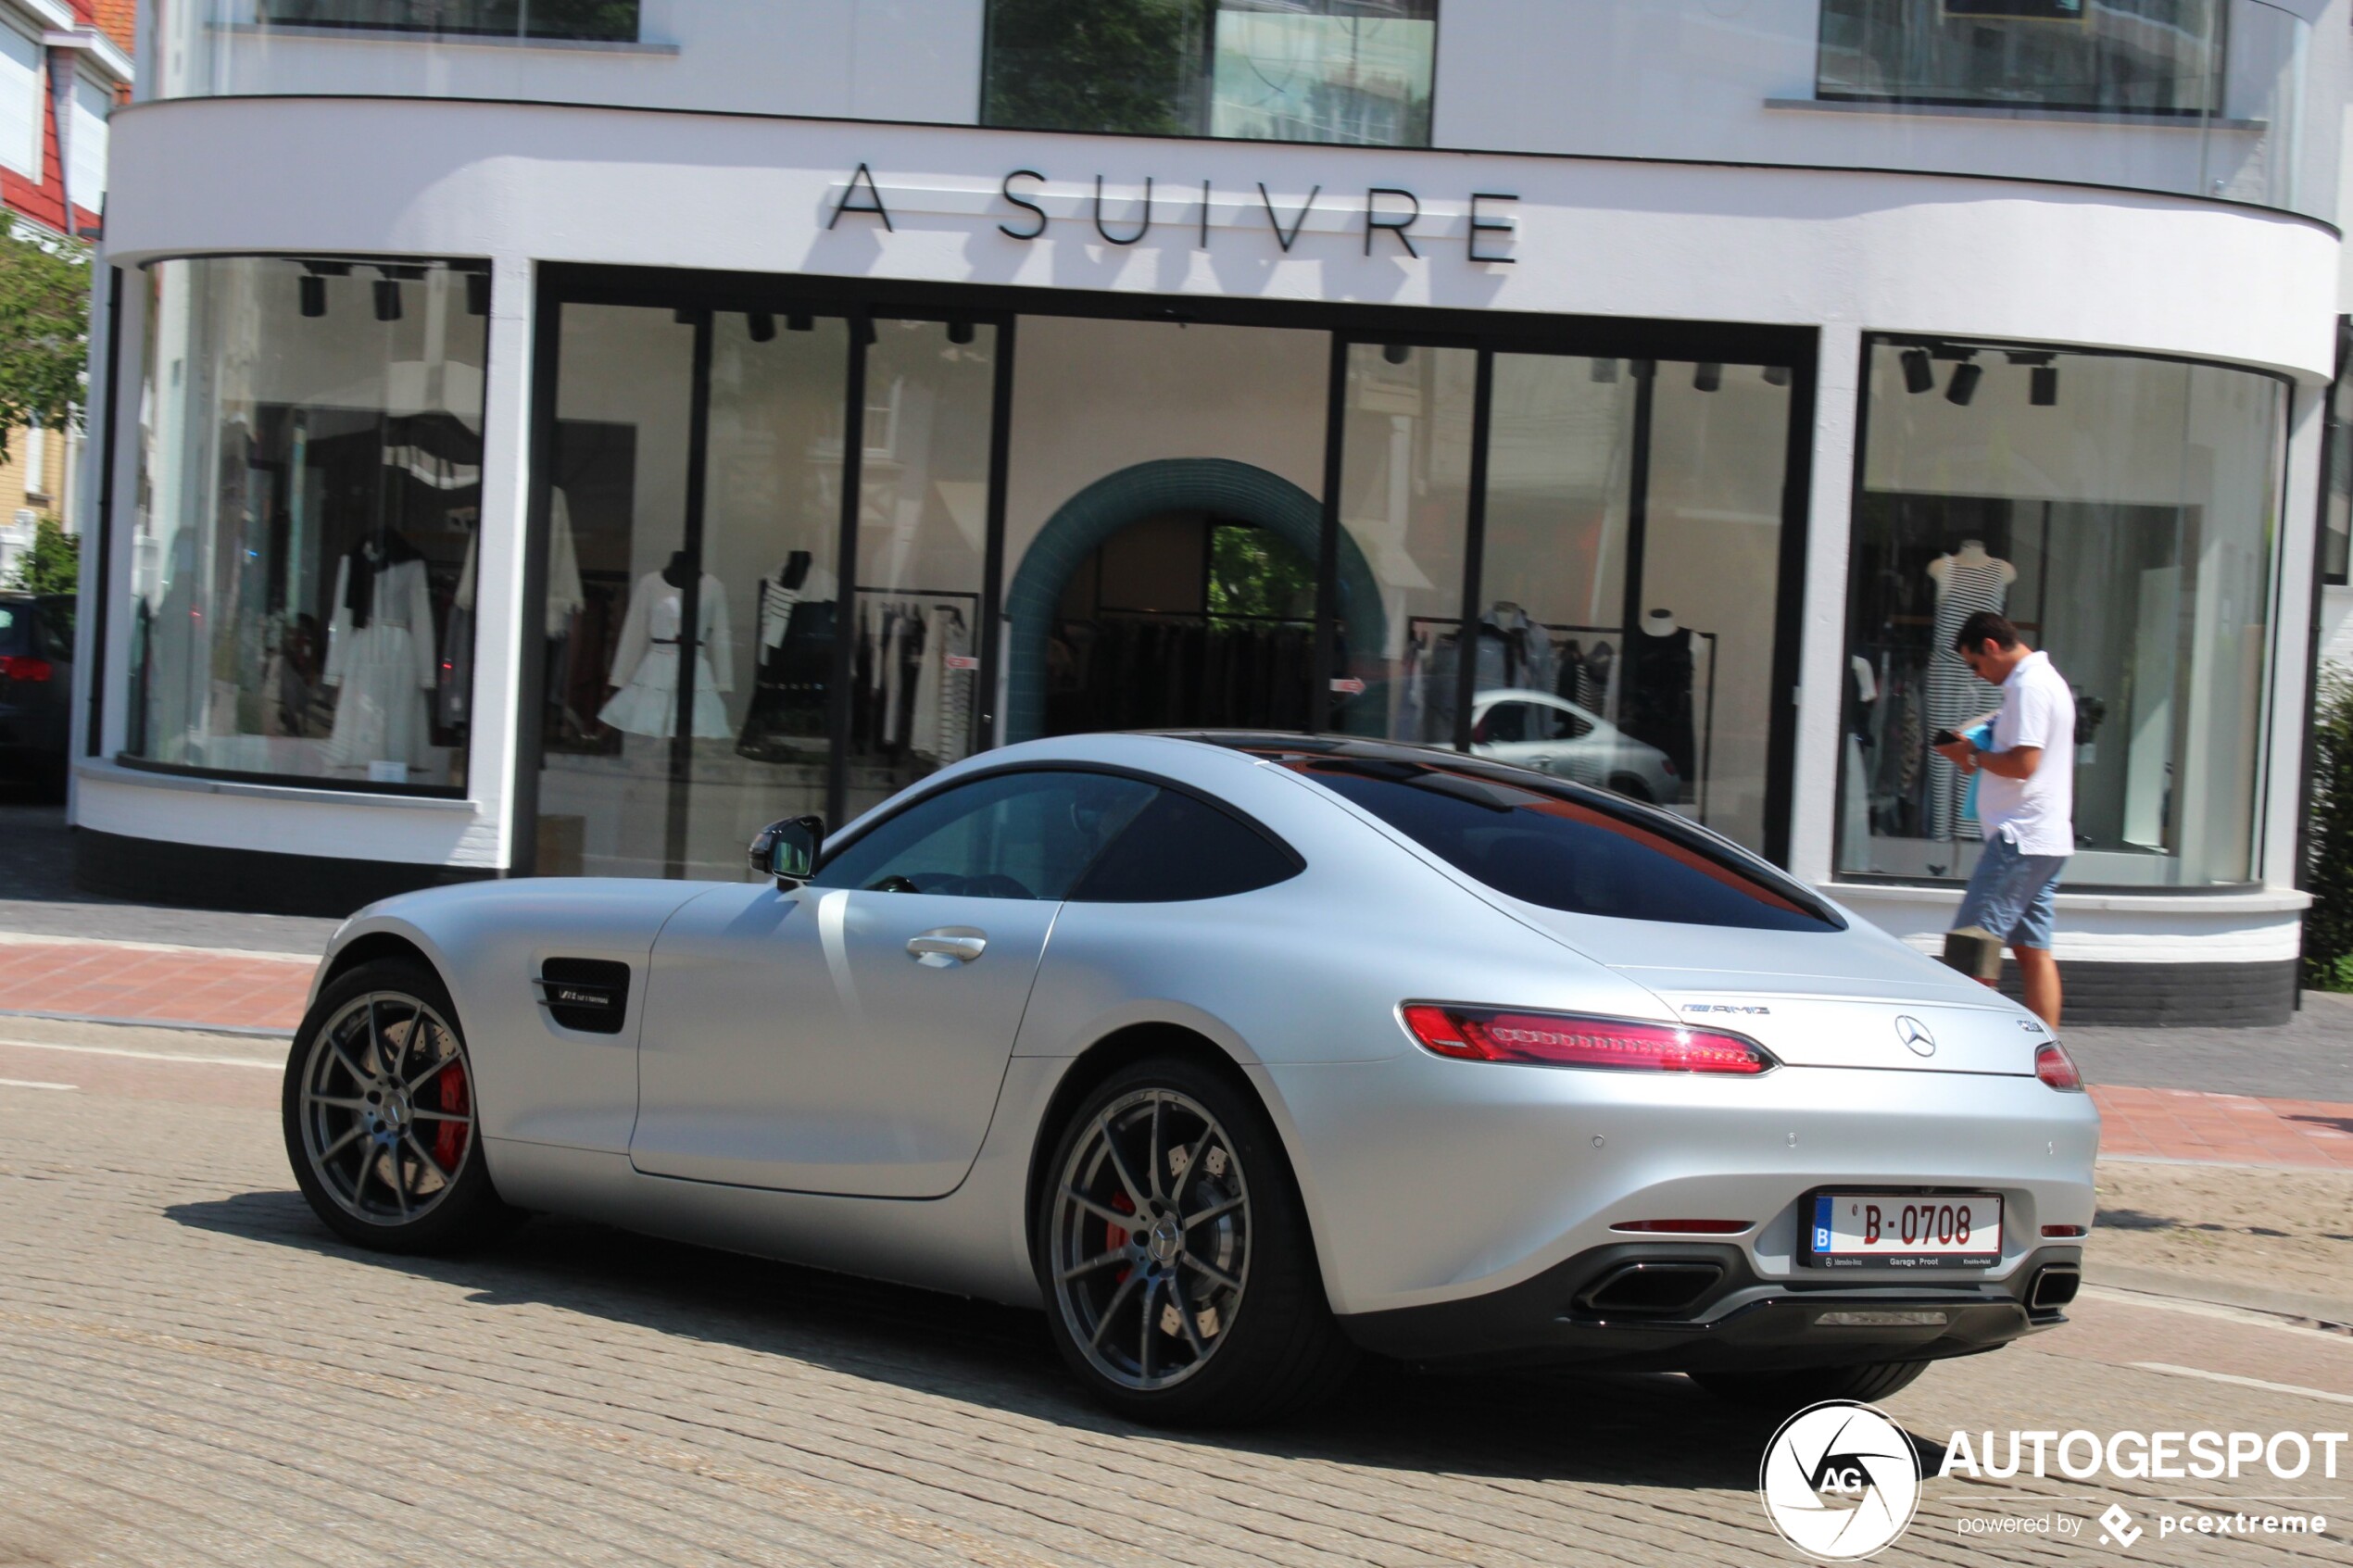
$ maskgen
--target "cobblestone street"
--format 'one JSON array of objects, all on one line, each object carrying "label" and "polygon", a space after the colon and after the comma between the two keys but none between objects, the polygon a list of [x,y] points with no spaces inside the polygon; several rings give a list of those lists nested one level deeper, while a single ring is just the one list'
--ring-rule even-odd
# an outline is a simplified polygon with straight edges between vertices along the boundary
[{"label": "cobblestone street", "polygon": [[[1770,1422],[1719,1407],[1680,1378],[1445,1377],[1368,1371],[1339,1404],[1287,1427],[1235,1436],[1173,1436],[1123,1426],[1078,1400],[1033,1315],[537,1219],[495,1250],[459,1261],[404,1261],[348,1250],[323,1232],[293,1190],[276,1133],[274,1046],[249,1038],[56,1027],[0,1060],[0,1563],[1065,1563],[1794,1562],[1766,1522],[1754,1486]],[[2095,1288],[2065,1327],[1994,1356],[1944,1366],[1886,1403],[1934,1461],[1956,1428],[2343,1430],[2353,1414],[2353,1339],[2258,1315]],[[2147,1526],[2132,1562],[2347,1562],[2353,1482],[2304,1479],[2189,1485],[2187,1493],[2327,1516],[2324,1538],[2159,1539],[2157,1483],[1930,1480],[1912,1530],[1881,1561],[1969,1563],[2108,1557],[2095,1523],[2072,1539],[1964,1537],[1962,1524],[2007,1515],[2087,1520],[2119,1501]]]}]

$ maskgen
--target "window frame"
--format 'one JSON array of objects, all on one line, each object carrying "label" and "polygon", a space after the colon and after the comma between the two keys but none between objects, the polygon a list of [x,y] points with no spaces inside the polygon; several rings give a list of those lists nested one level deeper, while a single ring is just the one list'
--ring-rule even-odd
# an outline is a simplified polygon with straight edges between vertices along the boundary
[{"label": "window frame", "polygon": [[444,26],[437,22],[385,20],[350,21],[278,16],[274,0],[260,0],[253,25],[263,30],[290,29],[334,33],[395,34],[429,39],[514,41],[522,44],[560,43],[641,44],[644,31],[643,0],[630,0],[636,9],[628,38],[605,38],[568,32],[535,32],[529,30],[530,0],[521,0],[513,31],[477,28]]},{"label": "window frame", "polygon": [[[1034,759],[936,776],[875,812],[837,841],[828,836],[812,875],[821,875],[837,856],[909,810],[954,789],[1004,776],[1029,773],[1088,773],[1122,779],[1180,794],[1225,814],[1260,837],[1291,865],[1293,878],[1307,869],[1308,862],[1289,842],[1252,815],[1201,789],[1148,770],[1090,760]],[[1125,827],[1100,849],[1071,883],[1074,888],[1083,885],[1100,859],[1126,833]],[[1123,906],[1198,901],[1196,900],[1119,900]],[[1099,902],[1068,897],[1052,902]]]},{"label": "window frame", "polygon": [[[2193,123],[2226,120],[2226,105],[2220,100],[2227,88],[2230,56],[2230,0],[2215,0],[2217,23],[2213,56],[2207,73],[2215,89],[2218,101],[2206,107],[2140,107],[2078,100],[2007,100],[1955,94],[1881,94],[1825,87],[1822,67],[1826,40],[1827,7],[1818,7],[1816,62],[1813,91],[1815,100],[1826,103],[2001,110],[2027,114],[2091,115],[2125,120],[2154,119]],[[1947,19],[1942,0],[1931,0],[1937,6],[1936,20],[1955,19],[1981,23],[2003,21],[2046,27],[2076,25],[2068,21],[2036,18],[1969,15]]]}]

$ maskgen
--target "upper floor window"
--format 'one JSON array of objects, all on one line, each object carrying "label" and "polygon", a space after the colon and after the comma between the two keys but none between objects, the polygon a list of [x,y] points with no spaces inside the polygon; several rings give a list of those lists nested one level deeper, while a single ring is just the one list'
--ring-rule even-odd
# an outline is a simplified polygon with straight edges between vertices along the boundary
[{"label": "upper floor window", "polygon": [[1078,7],[1058,0],[988,0],[983,122],[997,126],[1396,146],[1428,145],[1438,0],[1094,0]]},{"label": "upper floor window", "polygon": [[640,0],[258,0],[262,22],[308,26],[595,42],[635,42],[638,38]]},{"label": "upper floor window", "polygon": [[1823,0],[1817,90],[1819,97],[2194,116],[2221,113],[2224,0]]}]

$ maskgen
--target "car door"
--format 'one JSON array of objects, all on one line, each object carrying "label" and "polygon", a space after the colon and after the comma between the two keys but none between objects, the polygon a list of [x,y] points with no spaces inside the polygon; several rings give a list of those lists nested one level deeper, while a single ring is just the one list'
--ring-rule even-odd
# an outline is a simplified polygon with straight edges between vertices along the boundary
[{"label": "car door", "polygon": [[783,890],[765,884],[714,889],[673,915],[653,949],[639,1054],[639,1111],[631,1145],[633,1163],[648,1173],[779,1189],[899,1198],[937,1197],[955,1188],[977,1154],[1060,902],[1103,848],[1155,795],[1154,785],[1126,777],[1062,769],[987,773],[917,800],[828,854],[809,885]]}]

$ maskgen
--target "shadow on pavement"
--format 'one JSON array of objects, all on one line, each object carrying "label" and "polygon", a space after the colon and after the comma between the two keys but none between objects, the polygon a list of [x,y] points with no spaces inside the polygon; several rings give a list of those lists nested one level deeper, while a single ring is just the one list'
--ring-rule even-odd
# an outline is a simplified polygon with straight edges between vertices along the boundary
[{"label": "shadow on pavement", "polygon": [[[470,1289],[482,1305],[540,1304],[677,1336],[794,1359],[865,1379],[1105,1436],[1207,1444],[1216,1449],[1403,1471],[1431,1470],[1501,1479],[1689,1488],[1751,1489],[1776,1418],[1719,1403],[1680,1376],[1578,1376],[1541,1371],[1483,1375],[1419,1373],[1385,1363],[1367,1363],[1333,1402],[1272,1429],[1189,1436],[1140,1427],[1104,1413],[1085,1399],[1060,1362],[1039,1313],[654,1239],[582,1222],[538,1216],[494,1248],[454,1258],[418,1258],[358,1251],[323,1230],[296,1192],[285,1189],[171,1207],[166,1215],[185,1226],[354,1261]],[[1931,1472],[1944,1449],[1914,1439]]]}]

